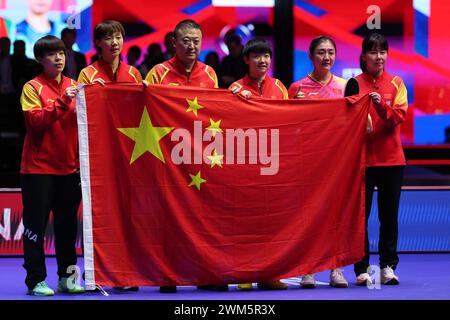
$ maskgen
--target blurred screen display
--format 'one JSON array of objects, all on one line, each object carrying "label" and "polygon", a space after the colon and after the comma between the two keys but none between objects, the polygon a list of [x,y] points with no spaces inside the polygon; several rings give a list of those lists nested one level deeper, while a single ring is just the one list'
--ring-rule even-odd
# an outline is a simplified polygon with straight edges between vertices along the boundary
[{"label": "blurred screen display", "polygon": [[[327,35],[335,40],[337,47],[337,54],[332,73],[347,79],[360,73],[359,61],[362,39],[368,33],[374,31],[382,33],[388,39],[390,47],[387,69],[389,73],[400,76],[404,81],[408,91],[409,108],[406,122],[402,124],[402,139],[404,144],[437,144],[448,143],[450,128],[450,34],[447,30],[447,16],[450,11],[450,2],[425,0],[363,0],[359,1],[347,0],[336,1],[318,0],[294,0],[293,16],[294,22],[294,82],[304,77],[313,69],[308,53],[310,40],[319,35]],[[45,15],[44,26],[35,28],[59,36],[61,29],[74,24],[78,35],[74,49],[86,53],[88,60],[95,54],[92,45],[92,26],[106,19],[118,20],[124,25],[126,32],[123,59],[130,46],[139,46],[143,53],[139,61],[141,63],[150,43],[157,44],[165,51],[164,37],[182,19],[192,19],[198,22],[203,30],[203,42],[200,60],[204,61],[209,52],[215,51],[221,59],[229,53],[224,41],[225,35],[232,30],[240,36],[243,44],[253,37],[258,36],[267,39],[277,55],[273,44],[273,31],[274,1],[237,0],[233,1],[209,0],[182,0],[161,2],[156,0],[0,0],[0,36],[8,35],[12,40],[23,39],[27,45],[27,55],[32,58],[32,46],[37,37],[29,23],[36,14]]]},{"label": "blurred screen display", "polygon": [[[439,144],[448,143],[450,126],[450,44],[450,34],[447,30],[447,16],[450,11],[450,2],[425,0],[417,1],[391,0],[377,1],[371,0],[355,1],[347,0],[335,1],[313,0],[306,1],[296,0],[294,7],[294,65],[294,81],[301,79],[313,70],[313,66],[309,58],[309,46],[311,39],[319,35],[327,35],[335,41],[337,46],[336,59],[332,73],[347,79],[360,73],[359,59],[362,40],[365,35],[372,32],[379,32],[387,38],[390,46],[387,64],[387,72],[400,76],[404,81],[407,88],[409,108],[406,121],[402,125],[402,140],[404,144]],[[379,26],[376,25],[378,18]]]},{"label": "blurred screen display", "polygon": [[77,40],[72,49],[79,51],[86,51],[91,50],[92,46],[91,34],[92,30],[92,0],[0,0],[0,36],[8,36],[13,43],[16,40],[23,40],[26,45],[26,55],[30,58],[34,58],[33,51],[34,43],[40,38],[47,35],[61,36],[61,31],[67,27],[77,29]]}]

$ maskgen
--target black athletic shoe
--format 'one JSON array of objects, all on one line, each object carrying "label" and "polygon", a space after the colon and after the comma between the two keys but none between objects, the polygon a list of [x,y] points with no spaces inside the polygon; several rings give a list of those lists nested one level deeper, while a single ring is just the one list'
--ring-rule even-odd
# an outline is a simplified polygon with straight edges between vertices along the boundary
[{"label": "black athletic shoe", "polygon": [[216,291],[223,292],[228,291],[228,285],[203,285],[201,286],[197,286],[197,289],[202,290],[212,291]]},{"label": "black athletic shoe", "polygon": [[175,286],[161,286],[159,290],[161,294],[162,293],[176,293],[177,291],[177,287]]}]

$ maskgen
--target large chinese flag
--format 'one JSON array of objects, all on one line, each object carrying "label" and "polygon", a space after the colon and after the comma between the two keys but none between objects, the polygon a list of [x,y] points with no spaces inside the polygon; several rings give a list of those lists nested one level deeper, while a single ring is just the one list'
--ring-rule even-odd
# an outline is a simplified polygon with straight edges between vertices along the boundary
[{"label": "large chinese flag", "polygon": [[86,86],[80,93],[77,100],[83,194],[86,286],[194,285],[251,282],[297,276],[352,264],[363,256],[364,238],[364,186],[365,132],[369,101],[367,96],[352,99],[286,100],[267,100],[256,97],[246,100],[225,90],[154,85],[145,89],[141,85],[117,84]]}]

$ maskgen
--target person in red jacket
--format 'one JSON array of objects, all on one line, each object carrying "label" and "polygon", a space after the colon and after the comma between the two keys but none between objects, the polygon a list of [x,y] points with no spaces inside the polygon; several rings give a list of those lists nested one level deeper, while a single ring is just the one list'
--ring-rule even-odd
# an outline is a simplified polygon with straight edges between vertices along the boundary
[{"label": "person in red jacket", "polygon": [[[336,45],[333,39],[326,36],[318,36],[311,41],[309,48],[309,57],[314,66],[313,71],[304,78],[292,84],[289,89],[289,98],[295,99],[339,98],[344,97],[344,89],[346,84],[346,80],[331,73],[331,69],[334,65],[336,54]],[[348,282],[344,277],[342,268],[336,268],[331,270],[330,275],[330,286],[340,288],[344,288],[348,287]],[[315,274],[308,274],[302,277],[300,284],[302,288],[316,288]]]},{"label": "person in red jacket", "polygon": [[[270,67],[271,61],[272,51],[267,41],[260,39],[252,39],[245,44],[243,51],[244,60],[248,67],[248,71],[244,78],[238,80],[232,83],[229,88],[233,93],[242,95],[247,98],[257,96],[269,99],[288,99],[288,91],[280,80],[272,78],[267,74]],[[282,290],[289,287],[279,280],[266,281],[258,282],[257,287],[264,290]],[[237,285],[239,290],[250,290],[254,287],[252,283],[242,283]]]},{"label": "person in red jacket", "polygon": [[145,80],[150,84],[158,84],[173,85],[190,86],[206,88],[218,88],[218,81],[216,73],[214,69],[198,60],[198,56],[200,52],[202,40],[202,31],[199,25],[194,20],[183,20],[176,25],[174,32],[174,37],[171,39],[175,48],[175,56],[169,60],[153,67],[146,76]]},{"label": "person in red jacket", "polygon": [[[121,23],[113,20],[107,20],[95,26],[94,33],[94,39],[95,47],[99,56],[97,61],[83,69],[80,73],[78,81],[83,84],[97,83],[103,85],[108,82],[120,82],[143,83],[140,73],[136,68],[125,63],[120,60],[120,55],[123,48],[123,39],[125,35],[125,31]],[[134,286],[128,287],[114,287],[114,289],[130,291],[136,291],[140,288]]]},{"label": "person in red jacket", "polygon": [[346,84],[346,80],[331,73],[331,69],[334,65],[336,54],[336,46],[334,41],[330,38],[326,36],[318,36],[311,41],[309,49],[309,57],[314,67],[313,71],[304,78],[291,84],[288,91],[290,99],[304,99],[327,98],[339,98],[344,96],[344,89]]},{"label": "person in red jacket", "polygon": [[381,283],[388,285],[399,285],[399,278],[394,272],[399,261],[397,253],[398,225],[398,211],[405,161],[400,134],[400,124],[405,121],[408,105],[406,88],[401,78],[387,73],[385,69],[389,48],[387,40],[380,34],[374,33],[364,38],[362,45],[362,50],[360,62],[363,73],[356,77],[360,90],[360,94],[368,93],[372,102],[372,106],[369,111],[372,121],[372,132],[368,133],[366,149],[366,203],[365,208],[366,220],[365,255],[362,260],[354,265],[354,270],[357,277],[356,285],[365,285],[372,282],[367,270],[369,266],[369,245],[367,229],[367,223],[371,210],[374,187],[377,186],[378,196],[378,213],[380,224],[380,236],[378,246],[380,256],[379,260],[381,271]]},{"label": "person in red jacket", "polygon": [[81,199],[80,179],[79,174],[77,126],[74,97],[77,91],[77,82],[62,75],[65,64],[65,48],[63,42],[55,36],[45,36],[37,41],[34,47],[35,57],[43,67],[43,73],[25,84],[21,96],[21,103],[27,130],[23,148],[21,166],[21,179],[24,233],[23,239],[24,253],[25,282],[31,295],[40,296],[51,296],[55,292],[47,286],[44,247],[44,236],[50,212],[53,211],[56,256],[58,268],[58,291],[73,293],[81,293],[85,290],[77,284],[69,267],[76,265],[77,259],[75,246],[77,231],[77,213]]},{"label": "person in red jacket", "polygon": [[125,30],[119,22],[111,20],[107,20],[97,25],[94,30],[94,41],[96,50],[99,55],[99,59],[95,62],[82,70],[79,75],[78,82],[85,84],[97,82],[103,84],[106,82],[121,82],[142,83],[142,78],[139,71],[132,66],[120,61],[120,57],[123,47],[123,38],[125,34]]},{"label": "person in red jacket", "polygon": [[[187,19],[179,22],[175,27],[173,34],[172,42],[175,49],[175,56],[169,60],[155,66],[147,74],[145,80],[150,85],[156,84],[180,86],[189,86],[207,88],[218,88],[218,80],[214,69],[198,60],[202,42],[202,31],[200,26],[193,20]],[[227,291],[229,286],[225,285],[208,285],[198,286],[198,289],[217,291]],[[159,288],[161,293],[173,293],[177,292],[177,286],[163,286]]]},{"label": "person in red jacket", "polygon": [[229,88],[234,93],[240,93],[247,97],[254,96],[258,96],[271,99],[288,99],[288,91],[280,80],[270,77],[267,73],[270,67],[272,52],[270,47],[266,41],[261,39],[252,39],[247,42],[243,50],[244,61],[248,66],[248,73],[242,78],[232,83]]}]

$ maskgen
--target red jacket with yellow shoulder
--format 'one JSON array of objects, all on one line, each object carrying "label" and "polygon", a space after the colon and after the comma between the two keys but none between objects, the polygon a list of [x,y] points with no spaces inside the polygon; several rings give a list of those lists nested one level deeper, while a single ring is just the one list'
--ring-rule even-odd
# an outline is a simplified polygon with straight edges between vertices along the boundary
[{"label": "red jacket with yellow shoulder", "polygon": [[236,92],[236,93],[242,90],[246,90],[251,91],[252,95],[259,96],[266,98],[275,99],[288,99],[288,91],[280,80],[272,78],[268,75],[264,79],[260,88],[255,80],[251,79],[247,74],[241,79],[236,81],[230,85],[229,90]]},{"label": "red jacket with yellow shoulder", "polygon": [[97,60],[97,61],[83,69],[82,70],[78,78],[78,82],[84,84],[90,84],[95,78],[100,78],[107,82],[127,82],[142,83],[142,78],[138,70],[132,66],[122,62],[120,62],[117,70],[114,75],[110,65],[101,59]]},{"label": "red jacket with yellow shoulder", "polygon": [[183,86],[191,86],[207,88],[218,88],[218,82],[216,73],[211,67],[197,60],[189,74],[186,72],[185,68],[176,56],[169,60],[155,66],[150,70],[145,79],[150,84],[180,85]]},{"label": "red jacket with yellow shoulder", "polygon": [[381,96],[381,105],[376,105],[368,111],[372,119],[373,132],[368,134],[366,152],[367,166],[386,166],[405,165],[406,163],[402,146],[400,132],[400,124],[405,120],[408,107],[406,87],[400,77],[384,72],[379,78],[373,79],[370,75],[363,73],[356,77],[360,88],[360,94],[374,92],[378,92]]},{"label": "red jacket with yellow shoulder", "polygon": [[75,110],[75,99],[70,100],[64,93],[68,86],[78,86],[76,81],[62,75],[60,83],[42,74],[24,84],[21,97],[21,103],[27,130],[23,147],[21,169],[21,174],[46,174],[65,175],[73,173],[79,169],[78,152],[77,120]]}]

